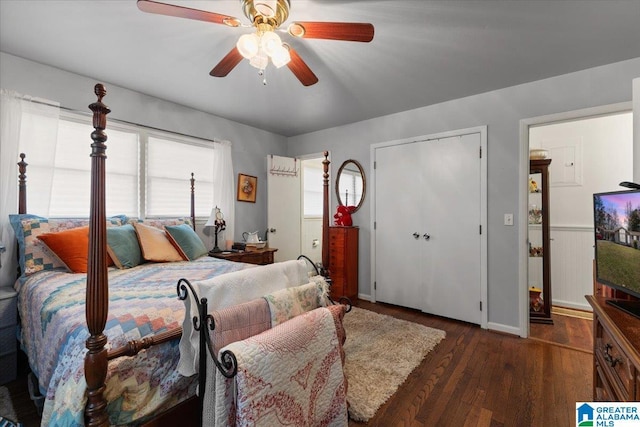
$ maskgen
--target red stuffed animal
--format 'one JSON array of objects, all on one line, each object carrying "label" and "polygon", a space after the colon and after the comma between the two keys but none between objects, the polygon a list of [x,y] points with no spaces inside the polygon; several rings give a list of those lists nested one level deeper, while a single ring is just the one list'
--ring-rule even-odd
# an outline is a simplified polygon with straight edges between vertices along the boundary
[{"label": "red stuffed animal", "polygon": [[340,205],[337,207],[337,211],[334,217],[335,221],[335,225],[342,226],[352,226],[353,224],[351,215],[355,210],[355,206],[348,206]]}]

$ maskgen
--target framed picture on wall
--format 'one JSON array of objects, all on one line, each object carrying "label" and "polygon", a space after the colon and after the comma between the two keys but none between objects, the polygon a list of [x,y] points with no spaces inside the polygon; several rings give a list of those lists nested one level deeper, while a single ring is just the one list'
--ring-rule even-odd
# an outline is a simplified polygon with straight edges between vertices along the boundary
[{"label": "framed picture on wall", "polygon": [[239,172],[238,176],[237,199],[238,201],[242,201],[255,203],[256,199],[257,187],[257,177],[243,174]]}]

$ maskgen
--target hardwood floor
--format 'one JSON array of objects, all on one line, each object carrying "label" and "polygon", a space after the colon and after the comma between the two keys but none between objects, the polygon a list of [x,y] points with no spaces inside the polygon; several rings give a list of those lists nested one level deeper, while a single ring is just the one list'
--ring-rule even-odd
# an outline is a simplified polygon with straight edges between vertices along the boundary
[{"label": "hardwood floor", "polygon": [[425,359],[390,400],[380,408],[375,417],[365,424],[350,421],[349,426],[495,426],[575,426],[575,402],[592,400],[592,357],[589,353],[543,342],[483,330],[476,326],[392,306],[358,301],[360,307],[445,330],[448,336]]},{"label": "hardwood floor", "polygon": [[[379,303],[373,304],[366,301],[357,301],[356,306],[444,330],[448,335],[422,362],[399,389],[368,423],[349,422],[349,426],[436,426],[440,427],[483,426],[499,427],[504,426],[575,426],[575,402],[592,400],[592,357],[588,352],[537,340],[526,339],[484,330],[474,325],[429,315],[412,310]],[[37,427],[39,418],[28,396],[25,377],[8,384],[18,417],[26,427]],[[586,336],[581,331],[572,343],[579,343]],[[381,358],[394,349],[379,349]]]},{"label": "hardwood floor", "polygon": [[529,337],[536,339],[565,346],[579,350],[591,353],[593,348],[593,320],[562,315],[552,314],[553,325],[531,323]]}]

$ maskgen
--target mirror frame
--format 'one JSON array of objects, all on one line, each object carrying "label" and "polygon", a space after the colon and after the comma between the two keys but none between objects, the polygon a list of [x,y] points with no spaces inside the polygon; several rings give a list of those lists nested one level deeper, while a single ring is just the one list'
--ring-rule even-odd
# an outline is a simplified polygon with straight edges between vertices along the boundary
[{"label": "mirror frame", "polygon": [[352,159],[348,159],[343,162],[338,171],[336,175],[335,186],[335,191],[338,203],[338,205],[342,206],[344,205],[341,199],[339,188],[339,182],[343,171],[348,164],[351,163],[355,164],[361,174],[362,179],[362,183],[363,189],[361,198],[359,202],[356,206],[353,212],[357,212],[363,204],[365,198],[366,192],[366,179],[363,167],[357,160]]}]

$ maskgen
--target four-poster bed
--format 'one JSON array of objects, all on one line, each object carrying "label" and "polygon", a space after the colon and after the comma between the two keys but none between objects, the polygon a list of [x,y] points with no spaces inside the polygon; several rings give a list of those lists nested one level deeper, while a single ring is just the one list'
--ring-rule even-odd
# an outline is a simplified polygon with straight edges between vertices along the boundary
[{"label": "four-poster bed", "polygon": [[[74,398],[73,393],[80,393],[86,396],[84,407],[84,424],[91,426],[104,426],[114,423],[144,422],[148,425],[162,425],[168,419],[193,419],[193,398],[195,381],[178,377],[175,371],[177,343],[182,334],[180,315],[184,318],[184,305],[175,297],[175,287],[178,279],[202,280],[234,271],[258,267],[205,256],[194,261],[142,265],[135,268],[135,278],[127,277],[127,271],[108,267],[107,240],[107,226],[124,224],[122,219],[107,218],[105,209],[106,117],[110,110],[101,100],[107,93],[103,85],[97,84],[94,89],[98,99],[88,107],[93,111],[93,126],[91,150],[91,197],[88,227],[88,258],[86,275],[47,271],[18,280],[20,313],[23,321],[23,346],[36,348],[27,352],[32,366],[38,375],[48,377],[39,385],[46,390],[49,405],[44,414],[49,419],[66,416],[66,409],[55,405],[55,400]],[[322,263],[327,268],[329,260],[328,236],[329,224],[329,159],[325,151],[323,182],[323,234]],[[47,223],[47,219],[37,219],[27,214],[26,169],[25,155],[21,154],[19,165],[19,198],[18,217],[25,222],[33,221]],[[117,383],[123,393],[135,394],[142,388],[156,392],[155,397],[140,399],[143,410],[133,406],[137,398],[122,398],[114,395],[113,386]],[[83,366],[70,366],[72,357],[83,357],[77,347],[71,347],[70,341],[84,339],[86,349]],[[38,343],[37,335],[46,333],[29,330],[37,325],[57,340],[48,351],[49,344]],[[194,178],[191,174],[191,224],[195,230],[194,205]],[[35,358],[56,349],[56,354],[50,355],[43,367],[37,367]],[[59,293],[68,297],[63,303],[52,303],[50,296]],[[168,403],[157,403],[157,394],[172,395]],[[161,278],[171,284],[171,295],[159,285]],[[42,307],[31,312],[28,305],[39,298]],[[172,352],[173,365],[162,359],[164,352]],[[136,305],[140,300],[153,300],[151,308]],[[110,420],[108,410],[127,414]],[[153,377],[162,367],[169,379]],[[74,337],[62,336],[61,330],[74,330]],[[76,318],[84,310],[86,325]],[[75,315],[76,319],[71,325],[62,320]],[[59,282],[49,288],[44,278]],[[135,362],[140,360],[146,366],[146,373]],[[82,387],[80,375],[84,375],[86,390]],[[132,390],[127,389],[129,383],[135,383]],[[143,290],[152,293],[139,296]],[[135,307],[133,315],[126,311]]]}]

